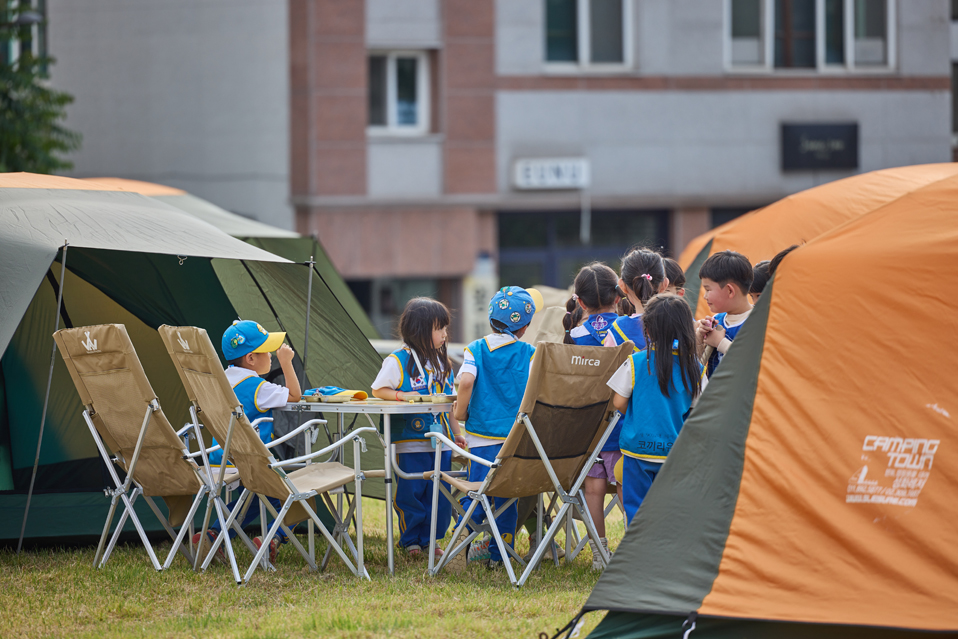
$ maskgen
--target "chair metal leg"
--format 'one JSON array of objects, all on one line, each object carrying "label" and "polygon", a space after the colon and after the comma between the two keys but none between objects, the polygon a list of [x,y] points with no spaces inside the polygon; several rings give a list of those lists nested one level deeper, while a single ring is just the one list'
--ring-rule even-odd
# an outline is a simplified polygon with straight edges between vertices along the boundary
[{"label": "chair metal leg", "polygon": [[577,496],[578,501],[575,506],[586,526],[588,537],[594,540],[596,548],[602,560],[604,566],[608,565],[609,559],[595,527],[591,516],[585,504],[585,498],[584,491],[580,490]]},{"label": "chair metal leg", "polygon": [[495,513],[489,502],[489,498],[485,495],[481,495],[483,509],[486,513],[487,521],[491,528],[493,540],[499,548],[510,582],[516,587],[517,581],[512,566],[512,562],[508,550],[508,546],[502,538],[495,520]]},{"label": "chair metal leg", "polygon": [[313,519],[320,531],[327,540],[332,548],[340,557],[349,570],[356,576],[361,576],[349,558],[335,541],[332,535],[319,518],[313,509],[312,509],[305,500],[301,502],[311,519]]},{"label": "chair metal leg", "polygon": [[520,588],[526,581],[534,569],[538,566],[545,551],[559,531],[562,526],[566,524],[565,515],[571,504],[563,503],[548,529],[547,530],[542,543],[538,546],[526,566],[522,574],[515,585]]},{"label": "chair metal leg", "polygon": [[[266,553],[269,549],[270,544],[264,540],[257,552],[253,560],[243,578],[243,584],[247,583],[258,565],[263,559]],[[285,502],[273,525],[269,530],[267,539],[271,540],[278,530],[283,518],[294,502],[294,496],[290,495]],[[270,568],[276,569],[270,565]]]},{"label": "chair metal leg", "polygon": [[118,497],[114,495],[111,500],[111,503],[101,536],[98,545],[93,562],[94,568],[100,568],[99,560],[105,544],[115,513]]}]

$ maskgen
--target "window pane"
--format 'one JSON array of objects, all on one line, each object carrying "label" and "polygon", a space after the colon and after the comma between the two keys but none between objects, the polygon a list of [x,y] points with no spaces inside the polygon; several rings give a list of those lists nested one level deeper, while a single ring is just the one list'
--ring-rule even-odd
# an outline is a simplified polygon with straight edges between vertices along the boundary
[{"label": "window pane", "polygon": [[418,122],[417,95],[417,58],[396,58],[396,89],[397,103],[396,124],[402,126],[416,126]]},{"label": "window pane", "polygon": [[543,260],[527,261],[519,261],[513,262],[507,258],[500,260],[499,267],[499,281],[504,286],[516,286],[527,288],[544,284],[545,282],[544,274],[545,270]]},{"label": "window pane", "polygon": [[368,96],[369,100],[368,109],[368,124],[374,126],[383,126],[387,125],[386,116],[386,56],[370,56],[368,64],[369,89]]},{"label": "window pane", "polygon": [[855,65],[886,65],[886,35],[887,31],[886,14],[886,0],[855,0]]},{"label": "window pane", "polygon": [[578,62],[577,5],[577,0],[546,0],[546,60],[554,62]]},{"label": "window pane", "polygon": [[[629,247],[636,245],[651,247],[664,246],[664,240],[662,231],[663,221],[668,219],[668,213],[664,211],[592,211],[592,245],[599,247],[615,247],[622,252]],[[618,269],[618,265],[610,263],[612,267]]]},{"label": "window pane", "polygon": [[590,0],[590,23],[591,63],[620,63],[624,61],[623,50],[623,11],[622,0]]},{"label": "window pane", "polygon": [[533,212],[531,213],[501,213],[498,218],[499,236],[499,246],[504,249],[515,248],[547,247],[549,243],[549,216],[545,213]]},{"label": "window pane", "polygon": [[761,34],[761,0],[732,0],[732,38],[758,38]]},{"label": "window pane", "polygon": [[561,248],[568,247],[577,247],[582,246],[581,239],[581,211],[562,211],[554,214],[556,245]]},{"label": "window pane", "polygon": [[845,64],[844,44],[844,0],[825,0],[825,63],[830,64]]},{"label": "window pane", "polygon": [[786,68],[814,68],[816,64],[815,43],[815,0],[775,0],[775,66]]},{"label": "window pane", "polygon": [[731,60],[733,64],[759,64],[763,63],[762,22],[761,0],[732,0],[731,32],[732,40]]}]

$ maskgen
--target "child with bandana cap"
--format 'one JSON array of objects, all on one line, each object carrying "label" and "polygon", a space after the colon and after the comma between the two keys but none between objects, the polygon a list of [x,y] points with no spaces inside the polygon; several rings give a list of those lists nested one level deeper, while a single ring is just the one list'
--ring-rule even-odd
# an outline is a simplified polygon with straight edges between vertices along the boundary
[{"label": "child with bandana cap", "polygon": [[[492,333],[471,343],[465,350],[464,361],[459,373],[458,399],[453,408],[455,416],[464,425],[465,435],[471,453],[493,462],[513,426],[524,392],[535,347],[520,340],[537,310],[537,300],[542,298],[534,289],[526,290],[513,286],[501,288],[491,299],[489,314]],[[496,524],[506,544],[513,546],[518,513],[515,503],[496,517]],[[500,566],[502,562],[501,552],[497,544],[486,542],[475,543],[469,554],[474,559],[483,560],[487,546],[490,567]],[[468,480],[475,483],[484,480],[490,469],[480,464],[470,464]],[[497,511],[508,499],[496,497],[494,507]],[[478,508],[472,519],[480,523],[484,517]],[[468,508],[469,497],[465,497],[463,506]]]}]

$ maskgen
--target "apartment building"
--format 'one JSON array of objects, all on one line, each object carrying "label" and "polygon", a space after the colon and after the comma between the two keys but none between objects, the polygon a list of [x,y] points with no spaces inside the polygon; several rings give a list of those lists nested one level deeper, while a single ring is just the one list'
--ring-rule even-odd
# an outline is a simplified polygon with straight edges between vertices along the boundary
[{"label": "apartment building", "polygon": [[482,305],[496,271],[502,284],[568,286],[580,264],[595,259],[615,262],[629,246],[640,242],[677,253],[691,237],[741,213],[816,184],[883,167],[951,160],[949,3],[942,0],[290,0],[291,189],[298,231],[323,237],[330,255],[369,312],[385,329],[406,300],[417,294],[434,294],[462,311],[457,332],[465,339],[482,330]]}]

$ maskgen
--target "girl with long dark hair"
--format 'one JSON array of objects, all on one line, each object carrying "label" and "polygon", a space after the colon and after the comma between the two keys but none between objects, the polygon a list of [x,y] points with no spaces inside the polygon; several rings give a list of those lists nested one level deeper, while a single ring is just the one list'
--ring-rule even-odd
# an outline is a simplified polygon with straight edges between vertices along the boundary
[{"label": "girl with long dark hair", "polygon": [[627,523],[632,520],[676,439],[701,387],[701,367],[696,356],[695,328],[690,306],[681,298],[672,294],[659,294],[646,303],[643,319],[646,343],[645,349],[632,355],[607,383],[615,393],[612,404],[625,415],[619,443],[622,454],[622,484]]}]

